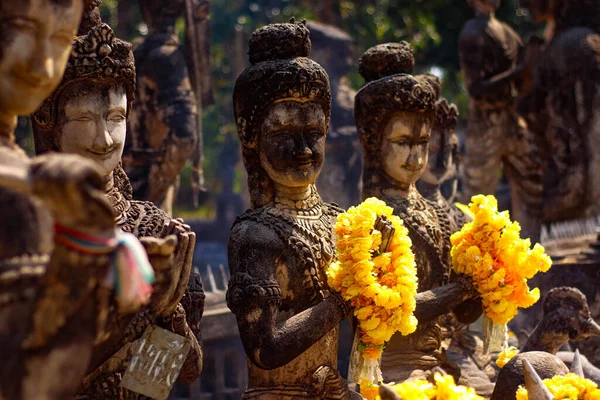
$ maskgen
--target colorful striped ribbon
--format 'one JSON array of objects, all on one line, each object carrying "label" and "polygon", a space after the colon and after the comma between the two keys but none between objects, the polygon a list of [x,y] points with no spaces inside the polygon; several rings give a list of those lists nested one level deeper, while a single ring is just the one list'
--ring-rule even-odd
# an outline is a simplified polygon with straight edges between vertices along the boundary
[{"label": "colorful striped ribbon", "polygon": [[115,297],[120,308],[125,311],[134,310],[147,303],[152,292],[152,283],[156,280],[145,249],[135,236],[117,229],[113,238],[99,238],[64,226],[56,223],[54,228],[56,241],[71,250],[88,255],[110,255],[112,260],[111,268],[107,277],[107,283],[115,290]]}]

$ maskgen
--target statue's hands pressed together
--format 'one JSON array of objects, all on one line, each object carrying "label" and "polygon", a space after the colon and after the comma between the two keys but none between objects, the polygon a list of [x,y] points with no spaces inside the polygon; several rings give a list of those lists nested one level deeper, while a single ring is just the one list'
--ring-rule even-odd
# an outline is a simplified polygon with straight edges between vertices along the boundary
[{"label": "statue's hands pressed together", "polygon": [[53,214],[58,223],[82,231],[90,231],[95,234],[112,232],[115,226],[113,210],[105,195],[101,174],[97,165],[93,162],[74,155],[62,154],[48,154],[35,158],[30,167],[30,171],[33,194],[42,200]]},{"label": "statue's hands pressed together", "polygon": [[156,278],[156,282],[154,286],[154,291],[150,301],[150,306],[155,314],[162,316],[170,316],[175,310],[179,302],[179,298],[174,296],[179,283],[182,266],[174,263],[174,253],[178,243],[177,236],[170,235],[165,238],[147,237],[140,238],[140,241],[146,250],[150,263],[154,270]]}]

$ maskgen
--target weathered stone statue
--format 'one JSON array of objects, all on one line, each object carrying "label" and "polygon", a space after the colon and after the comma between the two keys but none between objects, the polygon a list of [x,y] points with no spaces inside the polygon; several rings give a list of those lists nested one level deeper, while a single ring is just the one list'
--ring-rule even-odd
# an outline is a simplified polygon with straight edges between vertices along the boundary
[{"label": "weathered stone statue", "polygon": [[317,187],[320,194],[325,201],[330,202],[334,201],[345,209],[360,202],[360,179],[362,158],[360,144],[357,134],[353,112],[355,91],[351,88],[348,79],[344,77],[350,72],[353,65],[353,41],[349,35],[335,27],[314,22],[308,22],[308,27],[311,32],[311,58],[322,66],[328,74],[330,81],[332,100],[331,118],[329,131],[326,141],[326,150],[327,156],[324,162],[323,170],[317,181]]},{"label": "weathered stone statue", "polygon": [[443,182],[456,172],[454,159],[457,155],[458,141],[455,131],[458,118],[458,109],[456,105],[449,102],[445,99],[441,99],[436,102],[435,120],[432,128],[430,137],[427,167],[416,185],[419,193],[442,208],[449,217],[451,233],[457,232],[468,221],[468,217],[457,207],[443,197],[440,189]]},{"label": "weathered stone statue", "polygon": [[552,2],[532,0],[526,4],[535,21],[554,24],[554,35],[540,56],[535,69],[532,93],[521,101],[521,108],[529,124],[536,127],[537,140],[546,144],[543,154],[544,158],[543,219],[548,222],[582,218],[600,213],[600,161],[598,154],[600,143],[600,36],[600,0],[560,0]]},{"label": "weathered stone statue", "polygon": [[[451,262],[450,257],[450,225],[442,222],[450,220],[441,206],[422,197],[414,185],[426,169],[431,128],[435,119],[435,106],[436,90],[430,85],[431,79],[410,75],[414,66],[412,48],[405,42],[378,45],[368,50],[360,60],[359,69],[366,82],[356,96],[355,113],[359,135],[363,148],[363,198],[375,196],[394,208],[396,215],[403,219],[412,241],[418,270],[419,290],[415,315],[419,321],[417,331],[409,336],[394,335],[383,353],[381,365],[384,381],[400,382],[410,377],[425,377],[433,367],[443,365],[445,369],[458,377],[461,369],[446,363],[445,355],[441,345],[442,337],[438,317],[449,312],[466,300],[477,296],[470,282],[457,276],[456,282],[450,283]],[[460,320],[477,318],[481,312],[481,305],[473,311],[471,307],[464,314],[456,313]]]},{"label": "weathered stone statue", "polygon": [[539,236],[541,193],[541,168],[533,142],[523,120],[518,117],[514,92],[525,84],[530,69],[526,59],[527,55],[520,37],[508,26],[495,18],[494,14],[501,0],[467,0],[476,12],[476,17],[468,21],[463,28],[459,40],[460,63],[470,97],[464,166],[464,202],[468,202],[474,194],[495,194],[501,168],[508,179],[511,189],[513,218],[520,222],[525,234],[536,240]]},{"label": "weathered stone statue", "polygon": [[[30,160],[15,143],[13,133],[18,116],[32,113],[60,82],[71,48],[71,43],[84,10],[91,5],[92,1],[20,0],[5,0],[0,3],[0,118],[0,344],[3,361],[0,367],[0,399],[62,399],[72,396],[80,383],[91,357],[93,343],[102,332],[111,289],[104,284],[110,265],[110,254],[95,254],[80,248],[75,248],[64,232],[81,235],[106,244],[115,239],[115,225],[110,206],[102,194],[102,181],[98,166],[77,156],[45,156]],[[57,233],[53,241],[51,218],[56,224]]]},{"label": "weathered stone statue", "polygon": [[135,60],[137,75],[136,102],[129,119],[129,133],[125,148],[124,161],[125,169],[132,182],[134,198],[153,202],[172,216],[172,207],[180,172],[192,155],[199,139],[197,130],[196,117],[198,110],[183,47],[180,43],[175,30],[175,21],[186,14],[185,0],[139,0],[143,18],[151,31],[142,44],[135,49]]},{"label": "weathered stone statue", "polygon": [[525,358],[538,372],[542,379],[550,378],[558,374],[563,375],[569,371],[562,361],[555,355],[562,346],[569,341],[576,340],[583,340],[600,335],[600,327],[592,318],[586,297],[578,289],[570,287],[557,287],[548,292],[543,299],[543,317],[517,355],[512,359],[500,370],[492,398],[494,400],[501,400],[513,397],[519,386],[524,384],[522,363]]},{"label": "weathered stone statue", "polygon": [[181,220],[174,220],[151,202],[131,200],[131,185],[121,166],[121,157],[125,140],[127,115],[130,111],[135,87],[135,72],[133,55],[130,44],[117,39],[109,26],[101,23],[97,9],[84,17],[81,30],[89,30],[76,37],[63,79],[59,86],[32,116],[36,153],[57,152],[78,154],[100,164],[107,197],[113,208],[113,218],[119,228],[142,239],[157,275],[157,283],[149,305],[137,314],[119,315],[113,302],[109,310],[106,333],[96,344],[88,373],[77,397],[81,399],[138,399],[138,395],[119,386],[132,355],[134,345],[148,326],[158,325],[191,340],[192,348],[178,378],[181,382],[190,383],[199,376],[202,366],[199,322],[203,309],[203,294],[201,285],[188,289],[188,284],[197,285],[197,280],[190,281],[195,235]]},{"label": "weathered stone statue", "polygon": [[323,164],[326,135],[329,123],[331,100],[328,77],[324,69],[308,58],[310,51],[309,31],[304,23],[293,23],[269,25],[254,32],[249,42],[250,66],[237,79],[234,94],[234,108],[253,207],[239,217],[232,229],[229,244],[229,266],[231,274],[227,296],[228,306],[235,315],[248,359],[249,383],[243,399],[344,399],[350,396],[346,383],[337,370],[338,323],[347,316],[349,310],[341,297],[328,289],[325,270],[336,257],[333,228],[340,209],[322,201],[314,185]]}]

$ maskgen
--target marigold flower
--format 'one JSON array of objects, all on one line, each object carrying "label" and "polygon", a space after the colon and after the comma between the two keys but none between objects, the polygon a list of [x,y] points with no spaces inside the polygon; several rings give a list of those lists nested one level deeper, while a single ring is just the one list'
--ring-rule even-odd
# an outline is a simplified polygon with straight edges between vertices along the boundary
[{"label": "marigold flower", "polygon": [[526,282],[539,272],[547,272],[551,265],[551,260],[541,245],[537,244],[531,249],[530,239],[520,239],[520,226],[517,222],[511,221],[508,212],[499,212],[497,208],[497,200],[492,196],[477,195],[472,198],[469,209],[473,216],[473,221],[464,225],[462,229],[451,236],[452,249],[451,253],[454,271],[471,277],[475,286],[482,298],[484,314],[498,325],[504,325],[518,314],[518,308],[527,308],[539,300],[539,292],[537,288],[530,290]]}]

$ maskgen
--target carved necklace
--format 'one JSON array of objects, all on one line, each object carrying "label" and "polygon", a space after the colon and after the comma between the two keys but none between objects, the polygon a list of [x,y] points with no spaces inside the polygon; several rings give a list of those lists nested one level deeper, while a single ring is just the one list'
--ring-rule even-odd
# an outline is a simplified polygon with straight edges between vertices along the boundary
[{"label": "carved necklace", "polygon": [[[287,199],[275,198],[275,206],[266,208],[267,214],[278,220],[286,223],[292,227],[292,234],[285,238],[281,235],[282,239],[287,239],[288,243],[305,262],[307,275],[304,283],[307,290],[311,295],[310,301],[323,300],[328,294],[328,290],[324,290],[325,270],[333,260],[335,255],[333,237],[333,223],[332,218],[334,213],[325,205],[313,186],[311,186],[311,193],[309,198],[299,201],[294,201]],[[303,208],[297,208],[296,204]]]},{"label": "carved necklace", "polygon": [[434,249],[444,270],[443,275],[444,282],[447,279],[449,271],[449,258],[450,244],[448,239],[450,234],[443,231],[451,229],[441,225],[448,225],[441,222],[438,216],[445,214],[442,208],[433,202],[427,200],[420,195],[413,186],[410,190],[407,198],[392,197],[388,199],[388,203],[393,207],[395,211],[415,234],[433,249]]},{"label": "carved necklace", "polygon": [[290,214],[301,216],[316,216],[320,215],[320,205],[323,203],[313,184],[310,187],[310,195],[305,199],[295,201],[288,198],[276,196],[274,198],[275,207],[284,210]]},{"label": "carved necklace", "polygon": [[113,183],[109,190],[105,193],[114,210],[115,220],[117,225],[120,226],[126,222],[127,218],[127,212],[130,208],[130,204],[129,202],[114,183]]}]

